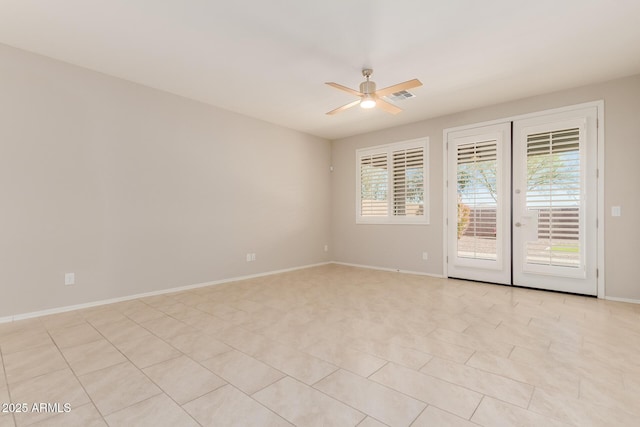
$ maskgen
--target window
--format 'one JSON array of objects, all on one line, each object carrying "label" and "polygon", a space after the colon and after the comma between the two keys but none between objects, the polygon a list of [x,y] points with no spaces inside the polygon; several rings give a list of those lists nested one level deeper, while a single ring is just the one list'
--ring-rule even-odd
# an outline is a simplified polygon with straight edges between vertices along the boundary
[{"label": "window", "polygon": [[414,140],[357,150],[356,155],[357,182],[356,189],[357,200],[356,211],[356,223],[393,224],[428,224],[428,199],[427,170],[426,172],[428,137]]}]

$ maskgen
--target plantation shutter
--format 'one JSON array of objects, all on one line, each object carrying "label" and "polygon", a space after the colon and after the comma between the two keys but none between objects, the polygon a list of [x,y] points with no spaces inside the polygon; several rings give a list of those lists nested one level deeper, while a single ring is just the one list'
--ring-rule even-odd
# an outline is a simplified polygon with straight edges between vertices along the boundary
[{"label": "plantation shutter", "polygon": [[418,139],[356,150],[356,222],[372,224],[428,224],[428,193],[426,163],[428,163],[427,138]]},{"label": "plantation shutter", "polygon": [[388,200],[387,196],[388,188],[388,157],[386,153],[379,153],[375,154],[365,155],[360,158],[360,214],[363,217],[388,216]]},{"label": "plantation shutter", "polygon": [[422,215],[424,211],[424,196],[425,192],[424,183],[424,150],[422,147],[393,151],[392,155],[393,167],[393,216],[411,216]]},{"label": "plantation shutter", "polygon": [[459,144],[457,148],[457,178],[458,200],[457,230],[458,234],[457,256],[463,258],[497,260],[497,246],[496,241],[498,192],[497,183],[498,168],[497,159],[497,140],[477,141]]},{"label": "plantation shutter", "polygon": [[580,268],[581,177],[580,152],[580,131],[578,127],[554,131],[527,135],[527,195],[526,202],[528,211],[537,211],[538,221],[537,240],[527,242],[526,253],[527,263],[564,267]]}]

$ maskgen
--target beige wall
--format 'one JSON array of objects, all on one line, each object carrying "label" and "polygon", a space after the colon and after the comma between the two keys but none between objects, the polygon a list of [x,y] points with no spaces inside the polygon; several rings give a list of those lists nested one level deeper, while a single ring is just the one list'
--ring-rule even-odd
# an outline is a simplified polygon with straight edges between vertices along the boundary
[{"label": "beige wall", "polygon": [[[442,247],[443,209],[443,129],[602,99],[605,103],[605,240],[606,296],[640,300],[640,283],[637,264],[640,253],[640,228],[637,214],[640,210],[640,168],[637,163],[640,156],[640,75],[599,84],[468,111],[385,130],[338,140],[332,142],[332,213],[333,257],[335,261],[414,271],[440,275],[443,271]],[[415,138],[424,136],[430,137],[430,164],[431,226],[355,225],[355,149]],[[611,206],[622,205],[622,217],[611,217]],[[429,261],[422,261],[422,252],[429,252]]]},{"label": "beige wall", "polygon": [[[15,49],[0,45],[0,318],[30,312],[328,261],[331,255],[323,250],[330,237],[330,145],[327,141]],[[76,272],[76,285],[64,286],[64,272]],[[258,261],[246,263],[245,253],[256,252]]]}]

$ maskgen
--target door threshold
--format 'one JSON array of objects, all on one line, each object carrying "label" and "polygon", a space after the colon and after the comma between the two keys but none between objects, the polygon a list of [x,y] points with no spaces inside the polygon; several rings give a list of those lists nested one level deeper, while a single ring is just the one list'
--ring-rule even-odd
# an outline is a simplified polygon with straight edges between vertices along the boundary
[{"label": "door threshold", "polygon": [[507,284],[491,282],[461,278],[450,276],[446,277],[449,279],[460,280],[469,282],[485,284],[493,285],[502,286],[527,290],[539,291],[555,293],[569,295],[577,296],[586,297],[597,299],[596,295],[585,294],[554,290],[525,286],[511,284]]}]

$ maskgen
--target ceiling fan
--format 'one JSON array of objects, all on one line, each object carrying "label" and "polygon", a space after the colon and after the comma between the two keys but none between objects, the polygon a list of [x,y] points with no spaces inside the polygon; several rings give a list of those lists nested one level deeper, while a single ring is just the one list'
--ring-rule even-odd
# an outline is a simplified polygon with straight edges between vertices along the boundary
[{"label": "ceiling fan", "polygon": [[363,108],[367,109],[376,107],[376,106],[389,113],[396,114],[403,110],[381,98],[383,97],[398,92],[409,89],[422,86],[422,83],[417,79],[411,80],[384,88],[376,91],[376,86],[375,82],[369,80],[373,72],[373,69],[363,69],[362,73],[366,80],[359,85],[360,92],[333,82],[326,82],[326,84],[335,88],[341,90],[358,97],[359,99],[335,109],[326,113],[328,115],[333,115],[359,104]]}]

